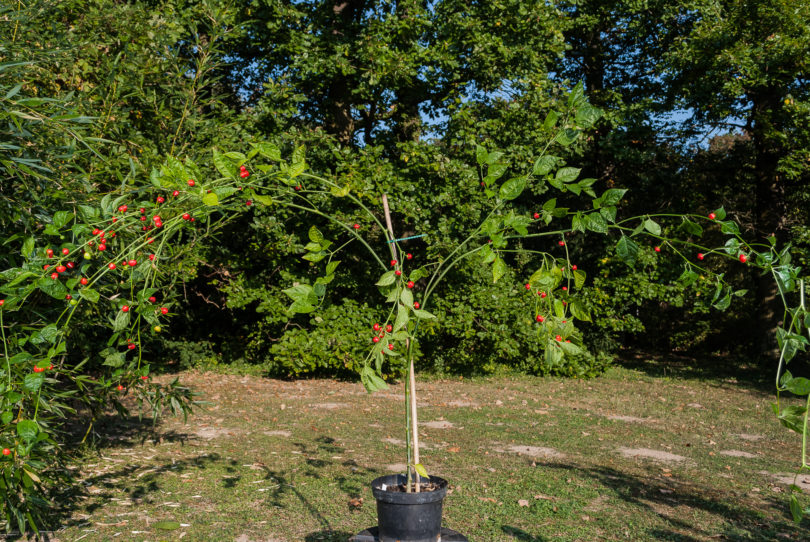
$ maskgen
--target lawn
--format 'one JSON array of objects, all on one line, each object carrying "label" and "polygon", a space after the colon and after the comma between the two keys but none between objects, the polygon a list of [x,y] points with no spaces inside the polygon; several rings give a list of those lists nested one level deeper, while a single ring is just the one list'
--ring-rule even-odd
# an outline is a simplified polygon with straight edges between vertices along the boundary
[{"label": "lawn", "polygon": [[[524,377],[429,379],[419,383],[423,461],[430,471],[451,481],[445,505],[445,525],[466,534],[471,541],[712,540],[807,540],[810,530],[791,523],[785,491],[799,456],[800,437],[780,427],[769,406],[774,397],[766,386],[745,379],[692,373],[668,361],[637,360],[590,381]],[[123,541],[342,541],[375,523],[375,507],[368,483],[377,476],[404,468],[402,385],[369,397],[359,383],[318,380],[292,382],[212,373],[182,373],[181,379],[200,391],[211,404],[188,420],[165,419],[152,434],[148,425],[111,419],[99,426],[105,438],[84,454],[76,473],[84,493],[63,500],[61,528],[50,534],[53,541]],[[161,521],[179,521],[179,529],[161,530]]]}]

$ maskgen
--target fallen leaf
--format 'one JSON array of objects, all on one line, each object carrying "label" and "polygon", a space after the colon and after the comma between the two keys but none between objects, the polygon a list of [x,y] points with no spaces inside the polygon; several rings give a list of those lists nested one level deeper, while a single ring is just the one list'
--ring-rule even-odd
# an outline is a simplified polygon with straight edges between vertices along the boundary
[{"label": "fallen leaf", "polygon": [[460,447],[456,446],[452,446],[452,447],[447,448],[447,451],[451,453],[456,453],[460,452]]},{"label": "fallen leaf", "polygon": [[519,506],[524,507],[528,507],[529,505],[529,501],[525,499],[519,499],[518,502]]}]

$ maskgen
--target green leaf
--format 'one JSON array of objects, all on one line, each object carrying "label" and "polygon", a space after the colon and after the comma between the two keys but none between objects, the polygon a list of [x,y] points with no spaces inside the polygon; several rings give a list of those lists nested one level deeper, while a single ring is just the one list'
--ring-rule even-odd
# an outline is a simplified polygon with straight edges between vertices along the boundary
[{"label": "green leaf", "polygon": [[591,316],[588,310],[584,307],[580,301],[574,300],[569,304],[569,308],[571,312],[572,317],[579,320],[584,321],[591,321]]},{"label": "green leaf", "polygon": [[40,330],[39,335],[44,341],[49,343],[54,344],[61,334],[59,330],[56,325],[52,323],[53,324],[49,324]]},{"label": "green leaf", "polygon": [[94,303],[98,302],[100,296],[99,292],[88,287],[80,289],[80,294],[82,298],[86,299],[91,302]]},{"label": "green leaf", "polygon": [[580,269],[573,271],[574,280],[575,288],[580,289],[584,285],[586,278],[586,273]]},{"label": "green leaf", "polygon": [[731,296],[728,294],[712,305],[713,307],[720,311],[724,311],[730,307],[731,303]]},{"label": "green leaf", "polygon": [[726,212],[723,207],[721,207],[713,211],[716,216],[715,215],[715,220],[721,221],[725,219],[727,215],[726,216]]},{"label": "green leaf", "polygon": [[53,219],[53,223],[56,227],[61,229],[67,225],[73,218],[75,214],[65,211],[59,211],[54,214]]},{"label": "green leaf", "polygon": [[301,300],[295,300],[291,305],[288,310],[294,313],[309,313],[314,311],[315,307],[311,304],[305,301]]},{"label": "green leaf", "polygon": [[320,244],[324,239],[323,235],[317,227],[313,225],[310,228],[308,232],[308,237],[312,242]]},{"label": "green leaf", "polygon": [[599,206],[610,206],[617,205],[627,191],[627,189],[607,189],[595,202],[599,201]]},{"label": "green leaf", "polygon": [[181,527],[181,525],[179,522],[170,520],[164,520],[153,524],[154,528],[161,530],[175,530]]},{"label": "green leaf", "polygon": [[413,313],[416,318],[421,319],[436,319],[436,316],[429,312],[425,310],[419,309],[414,309]]},{"label": "green leaf", "polygon": [[213,158],[212,160],[215,167],[223,177],[234,179],[236,178],[236,167],[230,160],[220,153],[217,149],[213,149]]},{"label": "green leaf", "polygon": [[26,375],[24,379],[23,384],[24,389],[32,392],[36,392],[41,386],[44,381],[44,373],[31,373]]},{"label": "green leaf", "polygon": [[532,172],[534,176],[543,176],[547,174],[552,170],[558,159],[556,156],[544,155],[537,159],[534,164]]},{"label": "green leaf", "polygon": [[496,164],[489,165],[487,170],[487,174],[484,180],[485,184],[489,186],[501,177],[502,177],[508,168],[508,164],[498,163],[494,163]]},{"label": "green leaf", "polygon": [[129,325],[130,321],[130,313],[119,310],[116,316],[114,323],[114,331],[116,332],[124,330]]},{"label": "green leaf", "polygon": [[39,433],[39,427],[36,421],[26,419],[18,422],[16,427],[17,433],[25,442],[29,443],[35,441],[38,433]]},{"label": "green leaf", "polygon": [[802,396],[810,394],[810,379],[805,378],[801,377],[796,377],[798,378],[793,378],[787,382],[785,386],[787,390],[796,395]]},{"label": "green leaf", "polygon": [[268,196],[260,195],[254,195],[253,198],[254,201],[262,204],[268,206],[273,205],[275,202],[272,197]]},{"label": "green leaf", "polygon": [[721,228],[721,232],[727,234],[740,235],[740,231],[738,226],[735,222],[731,221],[722,222]]},{"label": "green leaf", "polygon": [[238,162],[236,163],[246,160],[246,155],[240,152],[231,151],[229,152],[224,153],[224,156],[233,161]]},{"label": "green leaf", "polygon": [[522,193],[525,188],[527,179],[524,177],[514,177],[505,182],[500,188],[499,193],[499,197],[501,200],[508,201],[517,198]]},{"label": "green leaf", "polygon": [[503,259],[497,256],[493,264],[493,283],[497,283],[498,280],[505,274],[507,270],[507,266]]},{"label": "green leaf", "polygon": [[553,303],[554,312],[557,318],[561,319],[565,318],[565,307],[561,299],[555,299]]},{"label": "green leaf", "polygon": [[633,266],[638,256],[639,248],[637,244],[633,240],[626,236],[622,236],[616,246],[616,252],[620,259],[629,266]]},{"label": "green leaf", "polygon": [[123,352],[119,352],[111,351],[105,358],[103,365],[115,368],[121,367],[125,362],[125,355]]},{"label": "green leaf", "polygon": [[395,283],[396,279],[395,271],[391,270],[383,274],[380,278],[375,284],[382,287],[391,285]]},{"label": "green leaf", "polygon": [[318,262],[322,260],[327,257],[329,253],[325,251],[320,251],[318,252],[312,252],[305,254],[302,258],[305,260],[313,262]]},{"label": "green leaf", "polygon": [[7,425],[11,422],[14,416],[13,412],[9,411],[4,411],[0,417],[0,422],[2,422],[2,424]]},{"label": "green leaf", "polygon": [[67,294],[67,291],[59,279],[54,280],[47,276],[41,278],[37,281],[37,285],[41,291],[56,299],[63,300]]},{"label": "green leaf", "polygon": [[698,237],[702,235],[703,229],[700,225],[688,219],[684,219],[680,227],[689,235]]},{"label": "green leaf", "polygon": [[305,164],[305,157],[306,149],[304,145],[300,146],[297,146],[294,150],[291,157],[291,161],[294,166],[300,164]]},{"label": "green leaf", "polygon": [[414,469],[420,477],[427,478],[429,478],[429,474],[425,468],[421,463],[418,463],[414,465]]},{"label": "green leaf", "polygon": [[476,160],[479,166],[484,166],[487,162],[488,154],[485,148],[477,144],[476,149]]},{"label": "green leaf", "polygon": [[47,224],[42,232],[46,235],[56,236],[60,236],[61,234],[60,229],[55,226],[52,224]]},{"label": "green leaf", "polygon": [[608,225],[605,219],[601,214],[592,212],[588,214],[583,217],[583,223],[586,228],[591,231],[598,233],[607,233],[608,229]]},{"label": "green leaf", "polygon": [[335,260],[328,263],[325,271],[327,275],[332,275],[340,263],[340,260]]},{"label": "green leaf", "polygon": [[303,161],[299,163],[293,163],[286,171],[287,175],[292,179],[293,179],[301,175],[306,169],[306,165]]},{"label": "green leaf", "polygon": [[216,193],[212,192],[203,195],[202,200],[203,203],[208,206],[215,206],[219,205],[219,199]]},{"label": "green leaf", "polygon": [[644,221],[644,228],[649,232],[654,235],[659,236],[661,233],[661,229],[660,225],[650,218],[649,218]]},{"label": "green leaf", "polygon": [[580,135],[579,131],[567,128],[557,133],[554,140],[555,141],[564,147],[570,146],[573,143],[578,139]]},{"label": "green leaf", "polygon": [[23,243],[21,252],[22,256],[27,259],[31,257],[34,252],[35,248],[35,239],[32,237],[27,237]]},{"label": "green leaf", "polygon": [[409,319],[409,311],[407,307],[401,304],[398,304],[398,309],[396,318],[393,327],[393,331],[395,332],[404,327],[408,323]]},{"label": "green leaf", "polygon": [[300,284],[281,291],[295,301],[305,302],[309,304],[316,304],[318,300],[317,296],[314,292],[312,286],[305,284]]},{"label": "green leaf", "polygon": [[349,186],[338,187],[334,186],[329,189],[331,194],[337,197],[344,197],[348,195],[350,191]]},{"label": "green leaf", "polygon": [[677,280],[682,283],[685,288],[693,284],[697,281],[699,277],[698,273],[695,272],[688,268],[687,267],[681,275]]},{"label": "green leaf", "polygon": [[274,144],[267,142],[262,142],[253,145],[263,157],[273,161],[277,162],[281,160],[281,154],[279,148]]},{"label": "green leaf", "polygon": [[609,206],[605,207],[601,207],[599,210],[600,215],[608,222],[612,223],[616,221],[615,220],[617,212],[617,208],[614,206]]},{"label": "green leaf", "polygon": [[430,276],[428,272],[423,266],[418,268],[414,269],[410,272],[409,276],[409,280],[416,282],[423,278]]},{"label": "green leaf", "polygon": [[413,308],[413,294],[411,290],[405,287],[400,294],[400,300],[405,306],[409,308]]},{"label": "green leaf", "polygon": [[557,365],[561,361],[563,356],[561,348],[553,341],[548,341],[545,351],[545,361],[548,366],[553,367]]},{"label": "green leaf", "polygon": [[796,494],[791,493],[790,498],[790,509],[792,516],[793,520],[796,524],[800,523],[803,517],[803,511],[800,505]]},{"label": "green leaf", "polygon": [[579,81],[574,87],[568,97],[567,104],[569,108],[577,107],[585,101],[584,92],[584,85],[583,81]]},{"label": "green leaf", "polygon": [[563,167],[558,170],[555,176],[555,180],[561,183],[568,183],[574,181],[579,176],[581,169],[572,167]]},{"label": "green leaf", "polygon": [[551,110],[547,115],[544,121],[543,126],[544,130],[549,130],[553,128],[556,124],[559,118],[560,114],[558,112]]},{"label": "green leaf", "polygon": [[565,342],[560,342],[559,344],[564,353],[570,355],[574,355],[578,354],[581,350],[579,346],[573,343]]},{"label": "green leaf", "polygon": [[577,124],[582,128],[586,129],[591,127],[602,117],[602,110],[596,107],[590,105],[586,105],[577,109],[575,117]]},{"label": "green leaf", "polygon": [[374,391],[378,391],[383,390],[388,388],[387,383],[376,374],[372,371],[370,371],[367,376],[374,388],[373,392]]}]

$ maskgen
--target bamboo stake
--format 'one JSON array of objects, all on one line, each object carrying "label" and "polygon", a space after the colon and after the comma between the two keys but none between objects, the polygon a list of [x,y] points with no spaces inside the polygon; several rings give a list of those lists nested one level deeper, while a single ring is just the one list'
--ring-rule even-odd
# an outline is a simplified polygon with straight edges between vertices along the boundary
[{"label": "bamboo stake", "polygon": [[[410,430],[413,443],[413,464],[420,464],[418,433],[417,406],[415,384],[415,378],[414,367],[412,357],[409,356],[409,392],[411,425]],[[387,194],[382,194],[382,200],[385,219],[388,232],[392,240],[396,239],[393,228]],[[390,242],[392,258],[398,261],[396,243]],[[415,491],[420,493],[420,477],[417,471],[416,476]],[[406,339],[406,350],[410,355],[410,341]],[[406,489],[410,492],[410,486]],[[408,470],[410,474],[410,464]]]}]

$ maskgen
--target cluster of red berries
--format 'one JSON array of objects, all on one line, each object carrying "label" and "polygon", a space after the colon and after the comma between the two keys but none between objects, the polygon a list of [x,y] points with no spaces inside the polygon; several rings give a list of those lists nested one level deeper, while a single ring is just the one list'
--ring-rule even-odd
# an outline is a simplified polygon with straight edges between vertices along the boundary
[{"label": "cluster of red berries", "polygon": [[242,165],[240,167],[240,177],[244,179],[249,177],[251,175],[250,174],[247,170],[246,166]]},{"label": "cluster of red berries", "polygon": [[47,370],[53,370],[53,364],[49,364],[48,368],[43,368],[36,366],[33,367],[33,372],[35,373],[39,373],[43,372]]},{"label": "cluster of red berries", "polygon": [[[374,331],[378,333],[372,339],[373,343],[378,343],[385,335],[385,333],[391,333],[393,330],[393,325],[389,324],[385,326],[385,331],[383,332],[382,327],[379,323],[375,323],[372,327]],[[388,349],[393,350],[394,346],[390,342],[388,345]]]}]

